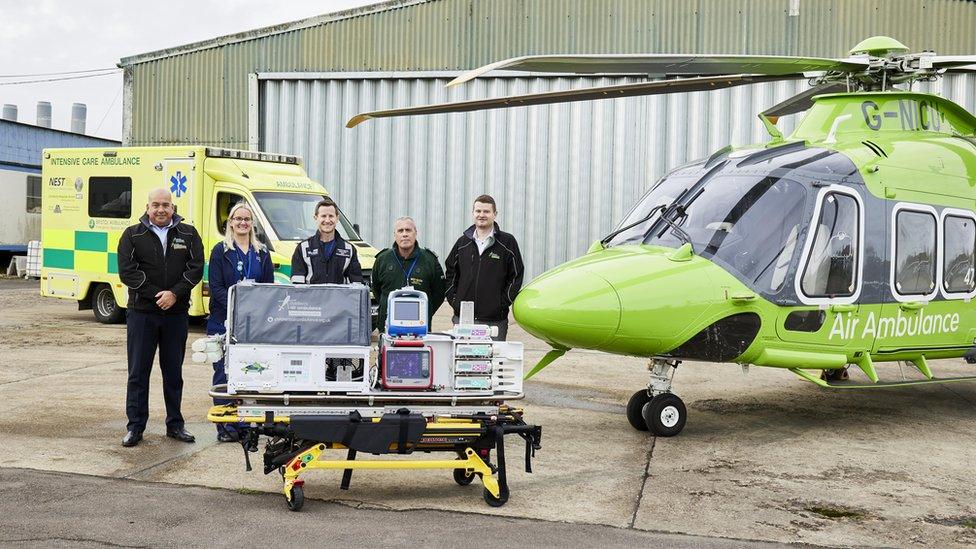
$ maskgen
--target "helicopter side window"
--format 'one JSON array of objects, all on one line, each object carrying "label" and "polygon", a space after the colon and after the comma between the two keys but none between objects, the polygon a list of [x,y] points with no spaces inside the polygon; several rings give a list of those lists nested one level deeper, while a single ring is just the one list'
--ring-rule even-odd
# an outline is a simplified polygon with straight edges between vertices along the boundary
[{"label": "helicopter side window", "polygon": [[818,220],[811,230],[814,234],[814,238],[803,273],[801,285],[802,292],[809,297],[841,297],[853,295],[856,288],[858,268],[860,214],[858,204],[854,197],[836,192],[830,192],[825,195]]},{"label": "helicopter side window", "polygon": [[968,294],[976,290],[976,222],[973,218],[953,215],[947,215],[944,220],[944,239],[943,290],[947,293],[963,293]]},{"label": "helicopter side window", "polygon": [[899,295],[925,296],[932,293],[936,287],[936,266],[937,224],[935,216],[931,213],[904,209],[895,213],[895,251],[894,288]]}]

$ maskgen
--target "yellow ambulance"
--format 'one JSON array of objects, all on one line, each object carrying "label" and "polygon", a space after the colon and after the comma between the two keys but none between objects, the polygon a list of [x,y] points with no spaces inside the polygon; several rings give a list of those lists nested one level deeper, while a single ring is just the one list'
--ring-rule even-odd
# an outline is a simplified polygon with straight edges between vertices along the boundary
[{"label": "yellow ambulance", "polygon": [[[322,185],[308,178],[297,156],[198,146],[44,149],[42,157],[42,248],[41,293],[45,296],[79,301],[79,309],[92,309],[97,320],[106,324],[123,321],[128,289],[119,281],[116,251],[120,234],[128,226],[136,223],[145,212],[148,192],[163,186],[172,192],[177,213],[199,230],[209,259],[209,250],[223,238],[230,206],[244,200],[252,207],[258,238],[270,248],[278,282],[289,282],[291,256],[297,244],[315,233],[314,205],[328,193]],[[336,228],[341,236],[356,246],[367,282],[377,250],[361,239],[359,228],[340,211],[340,222]],[[189,315],[202,316],[208,314],[208,288],[205,268],[204,280],[192,293]]]}]

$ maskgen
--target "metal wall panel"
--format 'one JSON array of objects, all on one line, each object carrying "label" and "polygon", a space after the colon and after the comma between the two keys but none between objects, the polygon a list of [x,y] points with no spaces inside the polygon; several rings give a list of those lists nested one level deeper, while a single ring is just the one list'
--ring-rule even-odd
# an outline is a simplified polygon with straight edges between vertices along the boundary
[{"label": "metal wall panel", "polygon": [[[357,113],[403,106],[637,81],[632,78],[488,78],[446,90],[447,78],[415,78],[406,73],[400,78],[367,78],[360,74],[317,80],[262,80],[260,86],[260,149],[303,156],[311,177],[323,183],[349,215],[362,226],[365,238],[381,249],[392,242],[392,220],[404,214],[418,219],[422,244],[444,257],[461,231],[469,225],[471,200],[480,193],[489,193],[499,201],[501,227],[515,234],[521,244],[528,274],[533,276],[583,253],[591,243],[609,232],[650,185],[672,168],[707,155],[730,143],[741,145],[769,140],[755,114],[805,89],[805,82],[779,82],[715,91],[422,117],[371,120],[353,129],[345,129],[344,122]],[[976,75],[949,77],[928,87],[976,111]],[[797,116],[787,116],[778,125],[785,135],[792,131]]]},{"label": "metal wall panel", "polygon": [[[945,54],[968,54],[976,51],[976,2],[955,0],[655,0],[403,0],[376,5],[122,59],[132,89],[126,92],[124,134],[129,144],[202,143],[247,148],[247,78],[255,72],[315,71],[373,71],[464,70],[516,55],[576,52],[633,53],[648,52],[778,54],[840,57],[864,37],[879,34],[894,36],[914,50],[930,49]],[[791,17],[790,6],[799,6]]]},{"label": "metal wall panel", "polygon": [[[739,89],[666,96],[621,99],[451,115],[370,121],[351,130],[343,128],[347,119],[359,112],[409,105],[637,81],[632,78],[487,78],[446,91],[447,78],[404,78],[363,78],[316,80],[263,80],[260,87],[260,149],[302,155],[309,174],[328,188],[349,215],[362,225],[364,236],[381,248],[392,242],[392,220],[400,215],[412,215],[420,222],[422,243],[443,256],[470,221],[471,199],[485,191],[499,200],[499,224],[519,237],[530,276],[582,254],[591,242],[605,235],[652,183],[672,167],[707,155],[733,141],[744,144],[764,140],[764,132],[754,113],[801,90],[799,83],[772,84]],[[788,116],[781,123],[786,131],[793,129]]]}]

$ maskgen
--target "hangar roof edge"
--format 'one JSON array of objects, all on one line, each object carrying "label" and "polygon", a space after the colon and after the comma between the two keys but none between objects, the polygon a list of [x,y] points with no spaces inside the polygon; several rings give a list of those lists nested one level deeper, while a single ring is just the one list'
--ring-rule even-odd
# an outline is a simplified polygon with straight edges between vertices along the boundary
[{"label": "hangar roof edge", "polygon": [[121,146],[122,141],[97,136],[88,134],[82,134],[52,127],[47,127],[14,120],[0,119],[0,126],[5,125],[11,125],[28,131],[37,130],[43,132],[53,132],[70,136],[77,136],[77,137],[103,141],[107,144],[115,143]]},{"label": "hangar roof edge", "polygon": [[318,26],[342,20],[427,3],[434,0],[388,0],[383,2],[375,3],[336,12],[329,13],[299,20],[241,32],[173,47],[121,58],[117,66],[123,68],[160,59],[252,40],[301,29]]}]

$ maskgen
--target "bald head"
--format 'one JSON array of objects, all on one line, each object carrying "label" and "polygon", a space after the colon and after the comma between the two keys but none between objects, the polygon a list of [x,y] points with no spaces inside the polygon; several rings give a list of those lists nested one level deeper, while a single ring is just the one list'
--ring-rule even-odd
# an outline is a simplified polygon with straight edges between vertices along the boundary
[{"label": "bald head", "polygon": [[158,188],[149,192],[146,211],[149,218],[150,222],[160,227],[166,227],[171,223],[174,213],[174,207],[171,193],[166,188]]},{"label": "bald head", "polygon": [[159,200],[164,199],[172,204],[172,194],[168,189],[164,188],[157,188],[149,191],[148,197],[147,204],[153,202],[154,199]]}]

